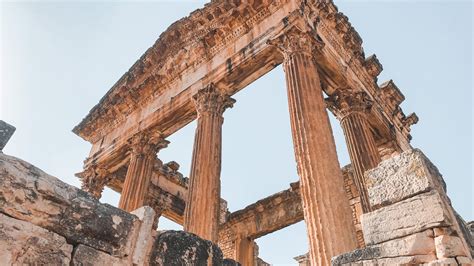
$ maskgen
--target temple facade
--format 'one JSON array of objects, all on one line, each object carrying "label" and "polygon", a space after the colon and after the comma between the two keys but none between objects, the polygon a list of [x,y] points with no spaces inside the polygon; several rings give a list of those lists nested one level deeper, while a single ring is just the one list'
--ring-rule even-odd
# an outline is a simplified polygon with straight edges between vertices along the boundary
[{"label": "temple facade", "polygon": [[[309,254],[297,258],[299,262],[314,265],[328,265],[334,257],[357,249],[365,250],[379,244],[367,226],[368,218],[382,208],[386,202],[375,202],[372,189],[375,181],[367,177],[367,173],[382,163],[412,152],[410,127],[419,120],[414,113],[407,116],[399,106],[405,98],[392,79],[379,85],[377,78],[383,68],[376,55],[366,56],[362,47],[362,40],[345,15],[340,12],[332,1],[266,0],[230,1],[216,0],[171,25],[159,38],[116,83],[73,131],[93,146],[84,164],[84,170],[76,175],[82,180],[82,189],[98,199],[106,186],[121,194],[119,208],[131,212],[143,206],[150,206],[156,214],[153,227],[159,229],[159,217],[164,216],[183,226],[184,230],[219,245],[225,257],[239,262],[243,265],[266,265],[259,257],[255,239],[303,220],[306,224],[309,244]],[[225,110],[239,104],[231,96],[281,64],[284,68],[293,143],[299,182],[291,184],[289,189],[272,195],[236,212],[230,213],[220,192],[222,132]],[[160,161],[159,151],[171,144],[167,138],[195,119],[197,123],[189,178],[179,171],[179,163]],[[329,115],[337,116],[344,133],[351,164],[343,168],[339,165]],[[452,223],[452,230],[461,238],[461,227]],[[349,255],[335,262],[350,263]],[[467,251],[470,244],[462,240],[461,244]],[[470,259],[470,254],[458,255]],[[363,260],[377,259],[374,255]]]}]

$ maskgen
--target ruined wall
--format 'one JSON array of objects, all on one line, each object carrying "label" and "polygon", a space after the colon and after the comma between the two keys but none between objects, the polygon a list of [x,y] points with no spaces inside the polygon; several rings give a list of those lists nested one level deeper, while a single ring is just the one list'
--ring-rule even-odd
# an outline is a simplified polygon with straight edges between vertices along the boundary
[{"label": "ruined wall", "polygon": [[353,170],[351,165],[348,165],[342,168],[342,172],[344,180],[344,186],[346,194],[348,198],[351,209],[352,215],[352,221],[355,228],[358,246],[360,248],[365,246],[360,219],[359,219],[362,214],[362,208],[360,200],[359,192],[356,185],[354,181],[354,177]]},{"label": "ruined wall", "polygon": [[425,263],[436,264],[471,264],[472,240],[467,232],[467,225],[459,223],[446,192],[446,187],[441,175],[433,164],[418,150],[411,150],[383,162],[377,167],[366,172],[366,178],[370,202],[373,208],[372,212],[366,213],[361,216],[361,224],[366,247],[333,258],[332,265],[341,265],[359,263],[366,265],[421,264]]},{"label": "ruined wall", "polygon": [[103,204],[84,191],[66,184],[24,161],[4,154],[0,152],[0,265],[22,265],[26,264],[43,265],[166,265],[174,264],[181,265],[224,265],[222,251],[215,245],[194,235],[180,231],[169,231],[160,233],[152,229],[155,214],[152,208],[146,206],[129,213],[107,204]]}]

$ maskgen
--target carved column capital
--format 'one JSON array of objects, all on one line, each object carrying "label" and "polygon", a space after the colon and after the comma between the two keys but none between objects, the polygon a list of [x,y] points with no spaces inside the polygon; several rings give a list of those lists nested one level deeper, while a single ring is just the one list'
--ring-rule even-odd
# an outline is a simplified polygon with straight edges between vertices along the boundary
[{"label": "carved column capital", "polygon": [[81,181],[82,182],[81,189],[91,194],[94,198],[100,199],[103,190],[105,186],[111,181],[112,177],[108,170],[101,166],[94,164],[89,166],[82,172],[77,174]]},{"label": "carved column capital", "polygon": [[215,85],[212,83],[200,90],[193,97],[198,115],[199,116],[206,114],[215,114],[221,117],[223,113],[227,108],[231,108],[236,101],[234,99],[218,90]]},{"label": "carved column capital", "polygon": [[358,92],[351,91],[350,89],[339,89],[334,92],[331,96],[325,99],[327,107],[335,114],[337,118],[341,121],[350,114],[357,112],[362,113],[370,111],[373,104],[373,102],[370,98],[367,93],[358,91]]},{"label": "carved column capital", "polygon": [[159,152],[158,151],[167,147],[170,141],[165,140],[161,132],[157,131],[144,131],[146,132],[141,132],[135,135],[129,140],[129,144],[131,149],[132,154],[139,156],[152,156]]},{"label": "carved column capital", "polygon": [[317,53],[324,47],[324,43],[320,40],[319,40],[315,31],[310,29],[302,30],[295,26],[292,27],[292,28],[283,34],[276,38],[268,41],[268,44],[277,47],[281,51],[285,58],[285,61],[288,61],[293,55],[303,53],[301,54],[306,54],[312,57]]}]

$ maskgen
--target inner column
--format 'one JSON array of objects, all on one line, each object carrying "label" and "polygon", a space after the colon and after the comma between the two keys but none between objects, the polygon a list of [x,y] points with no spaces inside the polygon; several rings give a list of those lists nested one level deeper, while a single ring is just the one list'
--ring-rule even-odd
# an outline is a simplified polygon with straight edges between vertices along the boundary
[{"label": "inner column", "polygon": [[343,90],[339,89],[332,95],[327,100],[328,107],[333,111],[340,122],[344,132],[349,153],[355,176],[355,182],[359,192],[363,212],[366,213],[371,211],[366,182],[364,178],[364,172],[377,166],[382,161],[376,145],[367,120],[367,116],[373,103],[365,92],[353,92],[348,88]]},{"label": "inner column", "polygon": [[144,206],[149,186],[151,181],[151,177],[154,165],[157,158],[157,151],[168,146],[169,142],[163,139],[160,132],[151,133],[147,132],[136,134],[131,140],[131,157],[121,195],[119,203],[119,208],[129,212],[141,207]]},{"label": "inner column", "polygon": [[195,234],[203,238],[211,241],[217,244],[218,238],[218,234],[220,203],[220,193],[221,149],[222,135],[223,113],[225,109],[232,106],[235,100],[221,93],[212,83],[206,87],[200,90],[194,97],[197,113],[197,126],[195,136],[187,201],[186,203],[184,223],[184,230]]},{"label": "inner column", "polygon": [[323,44],[315,38],[315,34],[303,27],[303,31],[295,26],[277,39],[270,41],[270,44],[274,45],[280,49],[284,56],[284,61],[283,65],[286,77],[292,133],[297,164],[297,170],[300,177],[302,200],[310,247],[310,257],[312,265],[329,265],[332,256],[355,249],[357,245],[354,228],[352,224],[351,213],[348,200],[345,194],[343,180],[336,152],[335,142],[327,113],[317,68],[314,57],[315,49],[322,49]]}]

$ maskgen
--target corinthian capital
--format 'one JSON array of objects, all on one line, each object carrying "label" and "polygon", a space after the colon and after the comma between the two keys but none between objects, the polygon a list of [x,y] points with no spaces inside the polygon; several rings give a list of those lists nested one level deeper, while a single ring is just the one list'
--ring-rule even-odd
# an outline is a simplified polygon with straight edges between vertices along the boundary
[{"label": "corinthian capital", "polygon": [[282,52],[286,61],[290,58],[295,54],[300,53],[304,53],[312,56],[316,53],[320,51],[324,47],[324,43],[318,39],[317,35],[314,30],[309,29],[305,30],[302,30],[295,26],[292,27],[292,28],[283,34],[276,38],[268,41],[267,43],[276,47]]},{"label": "corinthian capital", "polygon": [[369,96],[364,92],[355,92],[349,89],[337,89],[329,98],[325,99],[327,107],[334,113],[339,120],[343,119],[348,115],[354,112],[364,112],[369,111],[373,103]]},{"label": "corinthian capital", "polygon": [[147,131],[141,132],[132,137],[129,142],[131,149],[133,155],[140,156],[151,156],[155,155],[160,150],[167,147],[170,141],[165,140],[162,133],[158,131],[153,131],[149,130]]},{"label": "corinthian capital", "polygon": [[193,98],[197,109],[198,116],[205,114],[211,114],[222,115],[225,109],[233,107],[234,102],[235,104],[235,99],[232,98],[218,90],[213,83],[212,83],[207,86],[196,93]]},{"label": "corinthian capital", "polygon": [[100,199],[103,190],[105,186],[111,181],[112,177],[108,170],[103,167],[94,164],[87,167],[83,172],[76,174],[82,182],[81,189],[89,193],[97,199]]}]

